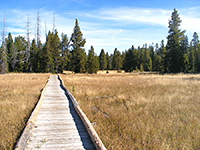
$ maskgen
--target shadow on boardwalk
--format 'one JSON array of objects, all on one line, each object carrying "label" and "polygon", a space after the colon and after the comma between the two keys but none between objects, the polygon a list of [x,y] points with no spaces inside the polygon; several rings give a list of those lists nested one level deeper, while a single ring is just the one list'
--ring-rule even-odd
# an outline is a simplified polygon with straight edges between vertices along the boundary
[{"label": "shadow on boardwalk", "polygon": [[[88,150],[96,150],[96,149],[86,129],[81,119],[78,115],[70,99],[70,98],[66,92],[65,93],[65,94],[67,98],[69,101],[69,106],[70,112],[73,118],[77,128],[79,134],[82,142],[83,143],[83,147]],[[62,85],[61,83],[60,86],[62,89],[62,90],[66,91],[65,90]]]}]

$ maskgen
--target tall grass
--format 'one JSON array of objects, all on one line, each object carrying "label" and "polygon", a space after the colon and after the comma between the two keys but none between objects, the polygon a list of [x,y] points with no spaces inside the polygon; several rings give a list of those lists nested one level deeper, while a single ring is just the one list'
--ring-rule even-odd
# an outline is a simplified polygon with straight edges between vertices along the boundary
[{"label": "tall grass", "polygon": [[200,149],[200,75],[148,75],[126,74],[101,74],[93,75],[71,74],[62,76],[66,86],[72,93],[78,101],[81,107],[88,117],[95,125],[96,130],[106,147],[111,150],[131,149]]},{"label": "tall grass", "polygon": [[47,74],[3,74],[5,75],[0,75],[0,148],[1,150],[8,149],[13,149],[13,147],[17,139],[25,125],[25,124],[29,117],[35,105],[38,100],[40,94],[40,90],[44,87],[45,83],[47,80],[49,75]]}]

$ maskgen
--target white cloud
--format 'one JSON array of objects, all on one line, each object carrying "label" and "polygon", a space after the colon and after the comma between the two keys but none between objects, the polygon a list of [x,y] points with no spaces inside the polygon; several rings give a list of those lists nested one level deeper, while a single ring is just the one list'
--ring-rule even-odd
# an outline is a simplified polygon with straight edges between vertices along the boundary
[{"label": "white cloud", "polygon": [[96,19],[114,21],[119,22],[122,24],[130,24],[147,23],[151,25],[161,25],[166,27],[168,22],[168,20],[170,17],[171,11],[167,10],[157,9],[153,9],[135,8],[124,7],[120,8],[110,8],[102,9],[91,12],[87,12],[85,13],[83,12],[75,13],[84,16],[85,16]]},{"label": "white cloud", "polygon": [[191,40],[192,38],[192,36],[194,32],[196,32],[200,34],[200,30],[199,26],[200,22],[200,11],[199,13],[200,6],[196,6],[198,7],[194,7],[186,9],[180,9],[180,17],[182,21],[181,28],[184,30],[186,30],[186,34],[188,35]]},{"label": "white cloud", "polygon": [[[152,42],[156,43],[160,43],[161,40],[166,38],[168,29],[168,21],[171,16],[172,10],[138,8],[122,7],[120,8],[104,8],[93,11],[75,12],[72,11],[68,12],[64,12],[61,14],[57,14],[55,11],[56,20],[55,24],[59,34],[64,33],[70,36],[73,31],[74,23],[76,18],[78,18],[83,35],[87,42],[85,47],[86,51],[89,50],[91,45],[93,45],[97,54],[99,54],[100,50],[103,48],[110,53],[113,52],[116,47],[121,50],[129,49],[132,45],[136,46],[134,47],[141,46],[146,43],[151,44]],[[7,31],[13,32],[15,36],[21,34],[25,35],[26,29],[27,15],[31,23],[30,29],[31,31],[31,37],[34,38],[36,33],[36,28],[37,12],[40,12],[41,39],[44,43],[45,39],[45,21],[48,30],[52,30],[53,26],[53,16],[54,12],[43,9],[35,10],[31,10],[27,11],[14,9],[14,10],[7,10],[6,21]],[[182,23],[181,28],[187,30],[187,34],[191,36],[193,32],[200,32],[200,28],[198,27],[200,23],[200,18],[199,7],[194,7],[196,8],[180,9],[180,18],[182,19]],[[3,13],[5,12],[0,12],[0,18],[3,18]]]},{"label": "white cloud", "polygon": [[199,28],[200,22],[200,18],[196,18],[187,16],[183,16],[182,18],[181,16],[182,21],[182,25],[181,25],[183,29],[186,29],[188,31],[193,32],[191,31],[196,32],[200,32],[200,26]]},{"label": "white cloud", "polygon": [[[151,44],[152,42],[156,43],[160,43],[161,40],[166,38],[168,33],[168,23],[171,18],[171,14],[173,10],[153,9],[134,8],[126,7],[120,8],[107,8],[85,13],[83,12],[80,13],[76,12],[77,15],[83,16],[87,16],[87,18],[92,18],[91,20],[99,23],[96,27],[96,31],[94,27],[87,32],[86,33],[87,37],[92,37],[88,40],[95,40],[95,44],[99,46],[105,47],[109,48],[108,49],[112,48],[114,50],[115,47],[121,47],[123,51],[124,49],[129,47],[133,44],[137,46],[146,43]],[[180,9],[179,14],[182,21],[181,28],[182,30],[186,30],[189,37],[191,41],[193,32],[200,32],[199,23],[200,25],[200,15],[199,11],[200,7],[192,7],[194,8]],[[98,38],[95,39],[95,37],[98,37],[106,40],[98,40]],[[96,36],[93,38],[92,33]]]}]

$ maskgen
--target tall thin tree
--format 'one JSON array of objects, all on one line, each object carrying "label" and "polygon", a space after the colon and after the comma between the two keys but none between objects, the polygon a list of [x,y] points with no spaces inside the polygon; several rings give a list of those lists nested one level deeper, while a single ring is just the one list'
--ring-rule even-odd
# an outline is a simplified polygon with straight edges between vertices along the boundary
[{"label": "tall thin tree", "polygon": [[47,26],[45,21],[45,37],[47,37]]},{"label": "tall thin tree", "polygon": [[0,49],[0,73],[2,74],[8,72],[7,56],[7,52],[5,42],[5,23],[6,13],[4,13],[3,23],[2,38],[2,45]]},{"label": "tall thin tree", "polygon": [[53,34],[55,30],[55,13],[53,13],[53,32],[52,30]]},{"label": "tall thin tree", "polygon": [[86,55],[85,51],[84,46],[86,42],[86,41],[87,40],[83,39],[83,35],[80,29],[79,24],[77,19],[76,18],[74,30],[71,37],[72,45],[71,43],[72,48],[72,52],[71,67],[72,71],[74,71],[76,73],[82,73],[86,72],[86,67],[85,69],[86,63]]},{"label": "tall thin tree", "polygon": [[32,71],[31,63],[30,58],[30,32],[29,28],[30,26],[29,17],[27,17],[27,29],[26,38],[27,42],[26,40],[27,43],[26,44],[25,57],[24,66],[25,64],[24,69],[27,73],[28,72]]},{"label": "tall thin tree", "polygon": [[39,48],[40,38],[40,16],[38,11],[37,16],[37,30],[36,37],[37,45]]},{"label": "tall thin tree", "polygon": [[105,70],[107,68],[107,64],[106,55],[104,51],[104,49],[102,49],[100,53],[99,60],[100,71],[101,70]]},{"label": "tall thin tree", "polygon": [[99,71],[99,66],[97,56],[95,56],[94,49],[94,48],[92,45],[91,48],[88,53],[87,65],[87,69],[88,73],[92,74],[93,73],[97,73],[98,69]]},{"label": "tall thin tree", "polygon": [[181,43],[182,39],[183,41],[185,31],[181,31],[180,26],[182,21],[179,16],[178,12],[175,8],[173,12],[172,11],[171,20],[169,22],[169,30],[168,32],[169,34],[167,38],[167,44],[166,48],[168,52],[168,56],[169,66],[169,71],[175,73],[183,71],[184,61],[184,51],[182,50]]}]

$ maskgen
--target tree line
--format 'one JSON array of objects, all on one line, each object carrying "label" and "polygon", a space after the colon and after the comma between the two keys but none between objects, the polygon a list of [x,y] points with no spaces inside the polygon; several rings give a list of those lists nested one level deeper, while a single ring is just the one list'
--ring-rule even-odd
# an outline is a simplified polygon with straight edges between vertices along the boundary
[{"label": "tree line", "polygon": [[79,26],[78,20],[76,19],[73,32],[70,38],[65,34],[62,33],[60,40],[57,30],[49,31],[46,37],[46,41],[43,45],[40,40],[33,39],[31,43],[20,35],[13,40],[11,33],[9,33],[7,38],[2,43],[0,50],[0,73],[13,72],[42,72],[61,73],[65,70],[69,70],[78,73],[97,73],[98,70],[124,70],[127,72],[132,72],[133,70],[148,71],[156,71],[162,73],[177,73],[181,72],[188,73],[196,73],[200,72],[200,45],[198,35],[195,31],[193,38],[189,44],[187,35],[180,28],[181,22],[182,22],[176,9],[174,9],[172,13],[168,28],[169,28],[166,46],[163,39],[160,44],[150,45],[145,44],[141,47],[136,48],[133,46],[127,50],[120,52],[116,47],[112,55],[102,49],[98,57],[95,53],[93,45],[89,50],[87,56],[84,47],[86,40],[84,38]]}]

